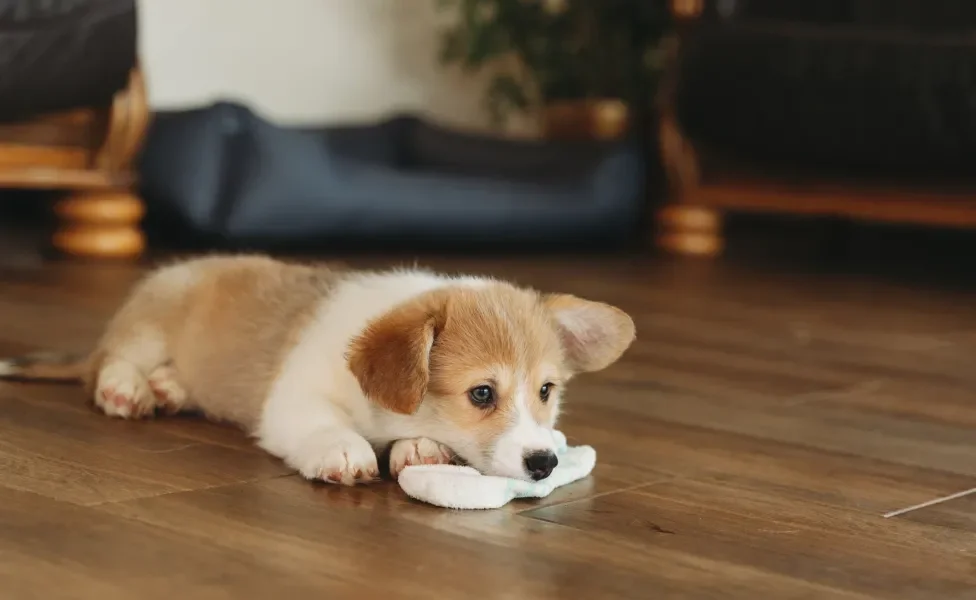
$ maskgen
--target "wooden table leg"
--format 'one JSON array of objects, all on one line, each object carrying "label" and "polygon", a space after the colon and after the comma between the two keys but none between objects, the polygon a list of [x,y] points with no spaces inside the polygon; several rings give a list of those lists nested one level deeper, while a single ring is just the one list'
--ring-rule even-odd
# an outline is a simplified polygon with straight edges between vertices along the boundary
[{"label": "wooden table leg", "polygon": [[75,192],[55,203],[54,211],[60,223],[53,237],[53,246],[59,251],[70,256],[93,258],[118,258],[129,259],[139,257],[145,249],[146,243],[140,224],[146,210],[141,199],[130,191]]},{"label": "wooden table leg", "polygon": [[701,166],[698,154],[693,143],[685,136],[672,110],[665,109],[660,123],[659,138],[662,161],[667,176],[669,193],[668,201],[657,213],[655,235],[657,246],[667,252],[686,256],[715,257],[721,254],[724,248],[722,229],[723,220],[720,212],[696,202],[696,194],[701,185]]},{"label": "wooden table leg", "polygon": [[724,241],[722,233],[722,215],[713,209],[685,204],[674,204],[663,208],[657,215],[657,243],[659,247],[671,253],[690,256],[715,257],[721,254],[724,247]]}]

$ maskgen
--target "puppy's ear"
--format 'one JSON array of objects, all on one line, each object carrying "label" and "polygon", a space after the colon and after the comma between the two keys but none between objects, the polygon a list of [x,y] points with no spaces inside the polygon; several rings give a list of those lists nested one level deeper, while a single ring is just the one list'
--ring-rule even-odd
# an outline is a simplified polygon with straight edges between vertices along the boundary
[{"label": "puppy's ear", "polygon": [[554,318],[566,356],[571,368],[578,372],[590,372],[604,369],[619,359],[635,338],[635,326],[632,319],[626,313],[608,304],[584,300],[571,295],[557,294],[545,297],[544,301]]},{"label": "puppy's ear", "polygon": [[402,414],[413,414],[419,407],[426,393],[430,376],[429,363],[430,353],[439,325],[442,321],[443,303],[438,297],[426,297],[396,308],[369,324],[365,330],[351,342],[347,356],[347,365],[356,378],[363,392],[369,399],[390,410]]}]

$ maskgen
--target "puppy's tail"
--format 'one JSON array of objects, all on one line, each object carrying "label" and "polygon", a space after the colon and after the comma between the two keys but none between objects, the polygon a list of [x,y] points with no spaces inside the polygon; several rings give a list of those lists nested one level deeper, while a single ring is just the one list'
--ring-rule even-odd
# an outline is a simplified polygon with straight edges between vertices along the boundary
[{"label": "puppy's tail", "polygon": [[82,354],[51,352],[44,352],[0,360],[0,379],[24,381],[40,381],[70,383],[80,383],[86,374],[88,365],[88,355]]}]

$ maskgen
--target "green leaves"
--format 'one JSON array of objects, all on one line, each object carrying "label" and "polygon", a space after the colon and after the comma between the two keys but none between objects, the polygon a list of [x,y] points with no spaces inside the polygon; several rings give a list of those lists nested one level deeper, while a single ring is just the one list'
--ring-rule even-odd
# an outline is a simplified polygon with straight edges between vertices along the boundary
[{"label": "green leaves", "polygon": [[457,63],[467,71],[476,71],[494,60],[505,56],[513,50],[509,35],[509,30],[498,9],[498,3],[493,0],[436,0],[439,9],[458,12],[458,22],[452,27],[442,32],[439,56],[442,62],[448,64]]},{"label": "green leaves", "polygon": [[495,122],[501,124],[512,111],[524,111],[532,106],[530,90],[538,90],[544,100],[596,97],[615,97],[630,102],[643,102],[651,96],[662,63],[657,49],[670,24],[667,0],[434,0],[438,9],[456,15],[456,22],[442,33],[439,57],[443,64],[455,64],[470,72],[477,72],[489,67],[500,68],[506,61],[520,63],[528,73],[529,81],[507,71],[493,78],[487,91],[486,106]]},{"label": "green leaves", "polygon": [[513,75],[503,74],[493,78],[487,91],[486,104],[493,123],[496,127],[503,125],[507,114],[513,109],[523,111],[527,109],[530,105],[529,99],[524,87]]}]

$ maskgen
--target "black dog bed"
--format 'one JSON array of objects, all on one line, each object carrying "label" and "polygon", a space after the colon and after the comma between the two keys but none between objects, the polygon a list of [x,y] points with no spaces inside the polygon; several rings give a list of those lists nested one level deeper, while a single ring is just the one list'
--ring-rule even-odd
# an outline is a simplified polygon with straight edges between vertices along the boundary
[{"label": "black dog bed", "polygon": [[634,239],[644,204],[644,164],[637,145],[627,142],[572,144],[513,141],[452,132],[407,115],[374,125],[321,128],[286,128],[273,125],[238,104],[222,103],[200,110],[159,114],[154,120],[141,161],[142,193],[148,203],[151,222],[179,223],[184,234],[206,237],[211,243],[256,246],[299,244],[332,245],[336,244],[387,245],[412,241],[435,246],[553,247],[614,246]]}]

